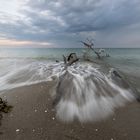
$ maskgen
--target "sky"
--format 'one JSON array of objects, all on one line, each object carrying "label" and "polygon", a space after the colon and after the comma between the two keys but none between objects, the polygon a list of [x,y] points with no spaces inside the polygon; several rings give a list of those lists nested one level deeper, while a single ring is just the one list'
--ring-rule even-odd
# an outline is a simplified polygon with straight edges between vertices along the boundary
[{"label": "sky", "polygon": [[0,47],[31,47],[66,48],[75,48],[82,47],[81,40],[85,42],[87,38],[94,40],[95,47],[100,48],[133,48],[137,47],[140,48],[140,0],[12,0],[8,1],[4,0],[0,0]]}]

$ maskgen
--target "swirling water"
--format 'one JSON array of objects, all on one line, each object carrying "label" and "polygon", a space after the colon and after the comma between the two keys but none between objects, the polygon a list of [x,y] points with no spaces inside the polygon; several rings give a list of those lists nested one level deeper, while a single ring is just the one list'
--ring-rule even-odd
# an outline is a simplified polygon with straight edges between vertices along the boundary
[{"label": "swirling water", "polygon": [[[103,119],[113,113],[115,108],[123,105],[129,101],[133,101],[135,97],[133,89],[136,89],[139,93],[140,73],[139,69],[140,63],[140,59],[139,52],[140,54],[140,49],[107,49],[111,57],[104,58],[100,61],[96,60],[96,56],[90,53],[90,59],[91,59],[98,63],[92,63],[86,62],[82,60],[71,66],[66,70],[64,68],[64,64],[62,60],[62,54],[67,55],[72,52],[76,52],[79,58],[82,58],[83,53],[83,49],[41,49],[33,48],[27,49],[1,49],[0,54],[1,57],[0,62],[0,90],[1,94],[4,90],[9,90],[13,88],[29,85],[46,81],[50,81],[54,80],[54,76],[57,81],[54,90],[54,97],[56,112],[58,118],[63,121],[71,121],[75,119],[82,121],[91,121]],[[111,72],[112,68],[120,72],[122,79],[113,75]],[[59,62],[55,62],[55,60],[59,60]]]}]

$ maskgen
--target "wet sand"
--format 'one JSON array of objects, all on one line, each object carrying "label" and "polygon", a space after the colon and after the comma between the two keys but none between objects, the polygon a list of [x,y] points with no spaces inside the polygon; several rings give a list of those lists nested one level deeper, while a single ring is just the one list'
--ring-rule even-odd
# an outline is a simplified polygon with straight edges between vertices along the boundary
[{"label": "wet sand", "polygon": [[0,135],[0,140],[140,140],[140,103],[134,102],[116,110],[113,116],[111,116],[105,120],[99,122],[87,123],[81,123],[77,121],[70,123],[65,123],[61,122],[55,118],[55,111],[52,105],[52,100],[49,93],[51,88],[52,84],[51,82],[42,83],[30,86],[22,87],[8,91],[1,95],[2,98],[7,100],[9,104],[14,106],[13,110],[9,113],[4,115],[0,129],[1,134]]}]

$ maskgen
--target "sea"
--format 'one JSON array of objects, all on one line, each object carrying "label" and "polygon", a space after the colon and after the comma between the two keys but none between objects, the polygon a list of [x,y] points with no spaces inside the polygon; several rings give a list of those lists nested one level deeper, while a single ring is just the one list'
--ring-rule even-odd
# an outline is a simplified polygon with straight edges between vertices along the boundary
[{"label": "sea", "polygon": [[[57,113],[56,113],[59,119],[67,121],[72,121],[76,116],[80,121],[95,120],[101,116],[108,116],[116,107],[121,105],[128,100],[130,101],[134,99],[131,95],[134,90],[135,92],[135,96],[140,96],[140,49],[136,48],[106,48],[105,51],[110,56],[108,57],[104,56],[99,60],[94,52],[84,48],[0,48],[0,94],[4,93],[5,91],[20,87],[54,80],[58,79],[58,87],[55,92],[58,92],[59,96],[56,94]],[[80,60],[74,64],[66,69],[63,59],[63,55],[67,57],[71,53],[75,53]],[[85,53],[90,61],[84,59]],[[100,99],[96,97],[101,97]]]},{"label": "sea", "polygon": [[[38,74],[41,73],[41,70],[45,69],[45,66],[50,65],[51,63],[57,66],[60,63],[56,63],[56,61],[63,62],[63,55],[67,56],[71,53],[76,53],[78,58],[81,58],[81,61],[83,61],[83,53],[88,50],[81,48],[0,48],[0,82],[4,84],[1,85],[4,85],[0,89],[1,90],[8,88],[7,85],[8,81],[15,79],[16,79],[19,84],[22,81],[23,86],[24,85],[31,83],[29,81],[31,80],[33,83],[33,80],[27,78],[28,79],[24,78],[29,76],[25,76],[32,71],[38,72]],[[134,85],[139,91],[140,85],[140,49],[138,48],[107,48],[106,51],[110,56],[111,57],[104,57],[104,58],[100,60],[101,61],[100,65],[106,65],[106,67],[111,68],[115,68],[127,76],[127,77]],[[95,54],[91,51],[88,53],[90,59],[96,62],[97,61],[99,62],[97,59]],[[37,78],[34,78],[33,77],[34,77],[36,73],[34,73],[32,78],[33,78],[35,82],[37,82]],[[44,79],[45,78],[47,77],[43,75]],[[42,77],[41,80],[43,79]],[[14,88],[14,83],[13,86]]]}]

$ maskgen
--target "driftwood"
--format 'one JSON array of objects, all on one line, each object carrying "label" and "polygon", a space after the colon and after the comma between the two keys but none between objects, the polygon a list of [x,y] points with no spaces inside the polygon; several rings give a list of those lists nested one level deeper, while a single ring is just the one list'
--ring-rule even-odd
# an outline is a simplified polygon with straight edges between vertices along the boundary
[{"label": "driftwood", "polygon": [[98,52],[93,48],[94,44],[92,41],[92,40],[87,39],[88,41],[88,43],[86,42],[81,41],[81,43],[83,43],[85,47],[86,47],[92,50],[92,52],[93,50],[95,54],[96,54],[99,60],[101,57],[99,53],[100,52]]},{"label": "driftwood", "polygon": [[[93,38],[92,40],[87,39],[88,42],[80,41],[80,42],[84,44],[84,46],[90,49],[91,50],[97,55],[98,59],[101,59],[102,55],[101,57],[102,51],[104,49],[99,49],[99,51],[96,51],[94,48]],[[107,57],[110,57],[109,54],[104,55]],[[104,51],[105,53],[105,50]]]},{"label": "driftwood", "polygon": [[71,65],[79,60],[79,57],[78,59],[76,53],[70,53],[68,57],[66,58],[63,54],[63,57],[64,63],[66,67],[68,66],[72,66]]},{"label": "driftwood", "polygon": [[59,61],[60,60],[56,60],[57,64]]}]

